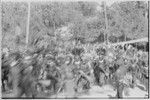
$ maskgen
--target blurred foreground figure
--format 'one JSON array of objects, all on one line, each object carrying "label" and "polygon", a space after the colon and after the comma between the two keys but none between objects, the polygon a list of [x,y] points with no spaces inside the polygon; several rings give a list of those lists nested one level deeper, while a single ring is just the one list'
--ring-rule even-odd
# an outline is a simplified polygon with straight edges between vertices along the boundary
[{"label": "blurred foreground figure", "polygon": [[[14,53],[10,55],[11,59],[11,65],[10,63],[11,69],[10,68],[11,72],[11,76],[13,87],[13,94],[14,92],[13,97],[15,98],[19,98],[23,96],[24,94],[27,97],[33,98],[34,96],[35,90],[34,92],[35,88],[34,90],[34,84],[35,78],[33,76],[33,66],[31,66],[35,63],[37,63],[29,57],[25,60],[25,59],[23,59],[21,55],[18,53]],[[25,61],[27,60],[28,58],[28,61]]]},{"label": "blurred foreground figure", "polygon": [[19,81],[21,80],[21,76],[20,72],[21,66],[20,67],[21,63],[21,55],[18,53],[14,53],[10,55],[10,63],[11,61],[10,66],[10,71],[12,84],[13,92],[14,93],[13,97],[21,97],[22,95],[21,91],[22,91],[19,86]]},{"label": "blurred foreground figure", "polygon": [[7,58],[6,54],[3,53],[2,56],[2,71],[1,75],[2,79],[2,91],[4,92],[8,90],[9,77],[10,69],[10,62],[8,60],[8,56]]}]

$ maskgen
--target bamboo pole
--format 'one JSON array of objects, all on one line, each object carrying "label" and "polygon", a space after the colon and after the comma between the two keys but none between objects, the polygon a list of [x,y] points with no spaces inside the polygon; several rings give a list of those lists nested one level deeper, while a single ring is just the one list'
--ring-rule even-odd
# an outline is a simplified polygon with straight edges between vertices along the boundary
[{"label": "bamboo pole", "polygon": [[29,33],[30,21],[30,6],[31,2],[29,0],[28,5],[28,12],[27,21],[26,34],[26,48],[27,50],[29,39]]},{"label": "bamboo pole", "polygon": [[106,5],[106,1],[104,2],[104,6],[105,18],[105,26],[106,24],[105,29],[105,36],[104,36],[106,40],[106,44],[108,44],[108,21],[107,16]]},{"label": "bamboo pole", "polygon": [[109,45],[115,45],[113,46],[119,45],[123,45],[132,43],[145,42],[149,42],[148,39],[148,37],[140,39],[139,39],[127,41],[125,42],[113,43]]},{"label": "bamboo pole", "polygon": [[[55,6],[57,6],[53,3],[52,5],[53,9],[52,7],[53,19],[53,26],[54,38],[55,43],[57,46],[57,39],[55,29],[56,31],[56,29],[55,16],[56,16],[55,13],[56,15]],[[56,45],[55,48],[56,50]]]}]

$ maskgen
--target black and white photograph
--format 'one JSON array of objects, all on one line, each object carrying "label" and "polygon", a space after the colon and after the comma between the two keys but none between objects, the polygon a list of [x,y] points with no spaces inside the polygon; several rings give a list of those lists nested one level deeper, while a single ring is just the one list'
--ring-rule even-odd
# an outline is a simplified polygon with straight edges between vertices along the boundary
[{"label": "black and white photograph", "polygon": [[1,99],[149,99],[149,48],[149,39],[150,19],[149,15],[150,11],[150,1],[146,0],[141,1],[111,0],[43,0],[1,0],[0,5],[1,9],[0,13],[1,23],[0,35],[1,41],[1,51],[0,55],[1,59]]}]

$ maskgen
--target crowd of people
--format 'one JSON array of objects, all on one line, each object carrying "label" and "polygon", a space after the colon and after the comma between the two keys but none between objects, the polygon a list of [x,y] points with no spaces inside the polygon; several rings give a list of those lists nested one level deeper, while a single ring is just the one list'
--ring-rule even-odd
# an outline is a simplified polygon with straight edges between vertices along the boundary
[{"label": "crowd of people", "polygon": [[[97,85],[101,87],[107,84],[112,85],[116,91],[116,98],[123,98],[123,90],[127,87],[133,88],[137,86],[146,91],[148,91],[148,76],[149,78],[148,71],[148,52],[139,50],[131,45],[117,46],[112,46],[103,44],[96,47],[87,47],[81,46],[75,47],[70,50],[64,51],[66,50],[51,50],[47,48],[41,48],[30,50],[26,50],[26,52],[19,52],[21,51],[13,52],[9,51],[7,52],[2,52],[2,88],[3,92],[6,92],[12,90],[13,96],[15,98],[19,98],[23,96],[30,98],[36,98],[50,96],[58,94],[62,92],[73,91],[70,97],[74,98],[83,93],[88,92],[93,85]],[[143,84],[146,87],[140,87],[137,83]]]}]

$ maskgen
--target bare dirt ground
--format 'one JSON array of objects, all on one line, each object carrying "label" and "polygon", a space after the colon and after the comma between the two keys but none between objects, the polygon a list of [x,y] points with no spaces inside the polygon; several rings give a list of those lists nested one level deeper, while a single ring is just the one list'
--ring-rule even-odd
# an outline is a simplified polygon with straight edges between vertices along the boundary
[{"label": "bare dirt ground", "polygon": [[[91,88],[88,92],[76,94],[74,96],[74,92],[70,89],[70,91],[68,90],[67,92],[56,94],[58,95],[48,96],[44,98],[92,98],[90,99],[99,98],[115,98],[116,94],[116,90],[114,90],[112,86],[108,85],[106,85],[102,87],[96,86],[92,86]],[[133,88],[134,89],[130,88],[129,88],[125,90],[124,89],[123,96],[125,98],[148,98],[148,93],[145,91],[144,91],[137,87]],[[2,93],[3,98],[10,98],[12,97],[12,93]],[[42,95],[40,96],[41,95],[37,96],[42,98]],[[72,85],[71,81],[70,84],[71,85]],[[69,85],[68,87],[70,87]],[[24,95],[23,97],[25,97]]]}]

